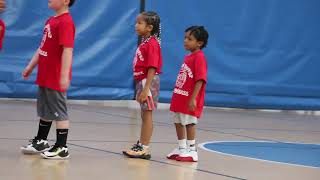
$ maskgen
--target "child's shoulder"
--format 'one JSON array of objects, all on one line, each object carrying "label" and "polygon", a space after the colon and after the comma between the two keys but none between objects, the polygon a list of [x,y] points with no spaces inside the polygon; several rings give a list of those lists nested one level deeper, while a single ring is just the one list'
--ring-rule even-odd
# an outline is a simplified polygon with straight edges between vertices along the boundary
[{"label": "child's shoulder", "polygon": [[72,16],[68,13],[66,13],[57,17],[53,16],[48,19],[48,21],[53,20],[56,22],[58,22],[59,25],[66,24],[68,24],[73,25],[74,23]]},{"label": "child's shoulder", "polygon": [[147,39],[146,45],[151,46],[155,46],[160,48],[160,44],[158,40],[154,37],[150,37],[148,41]]},{"label": "child's shoulder", "polygon": [[204,59],[205,61],[205,55],[203,51],[201,50],[198,51],[190,54],[189,54],[185,56],[185,59]]},{"label": "child's shoulder", "polygon": [[73,19],[70,13],[67,13],[61,17],[61,21],[69,22],[73,22]]},{"label": "child's shoulder", "polygon": [[199,60],[206,61],[206,57],[203,51],[201,50],[199,51],[196,53],[195,52],[194,58],[195,60]]},{"label": "child's shoulder", "polygon": [[185,60],[183,60],[187,63],[196,64],[205,64],[207,63],[205,55],[202,51],[198,51],[198,52],[190,54],[186,56],[185,55]]},{"label": "child's shoulder", "polygon": [[194,54],[198,57],[205,57],[205,55],[203,51],[201,50],[200,50]]}]

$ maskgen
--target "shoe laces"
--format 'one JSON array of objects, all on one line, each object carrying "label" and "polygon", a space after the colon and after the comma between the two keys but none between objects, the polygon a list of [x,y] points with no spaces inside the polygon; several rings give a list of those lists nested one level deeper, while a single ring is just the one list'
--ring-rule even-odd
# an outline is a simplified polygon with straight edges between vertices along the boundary
[{"label": "shoe laces", "polygon": [[143,148],[139,141],[135,144],[134,144],[132,148],[131,149],[131,150],[136,152],[144,150],[143,149]]},{"label": "shoe laces", "polygon": [[58,149],[59,148],[61,147],[55,144],[54,147],[53,145],[49,151],[50,152],[56,152]]},{"label": "shoe laces", "polygon": [[29,139],[29,142],[32,143],[36,143],[42,139],[38,139],[37,137],[32,138],[34,139]]}]

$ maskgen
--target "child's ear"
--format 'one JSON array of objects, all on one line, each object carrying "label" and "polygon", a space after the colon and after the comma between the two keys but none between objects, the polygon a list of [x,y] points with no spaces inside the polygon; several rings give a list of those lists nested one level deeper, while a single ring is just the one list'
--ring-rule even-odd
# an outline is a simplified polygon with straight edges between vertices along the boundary
[{"label": "child's ear", "polygon": [[152,32],[153,28],[153,25],[147,25],[147,30],[151,32]]},{"label": "child's ear", "polygon": [[204,42],[202,41],[198,41],[198,47],[200,47],[201,48],[204,44]]},{"label": "child's ear", "polygon": [[68,5],[70,4],[70,0],[64,0],[64,2],[67,6]]}]

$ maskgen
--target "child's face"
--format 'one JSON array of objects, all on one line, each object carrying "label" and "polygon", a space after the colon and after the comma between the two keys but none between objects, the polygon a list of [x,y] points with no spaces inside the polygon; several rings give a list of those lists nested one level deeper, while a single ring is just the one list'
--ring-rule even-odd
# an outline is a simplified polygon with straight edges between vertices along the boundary
[{"label": "child's face", "polygon": [[145,21],[143,15],[139,15],[136,20],[135,29],[136,33],[141,36],[150,36],[153,26],[152,25],[148,25]]},{"label": "child's face", "polygon": [[185,49],[189,51],[193,52],[197,50],[201,49],[201,47],[203,44],[203,42],[201,41],[197,41],[197,39],[193,36],[195,35],[192,35],[190,31],[189,31],[185,33],[184,44]]},{"label": "child's face", "polygon": [[48,0],[48,4],[49,8],[54,10],[58,10],[66,6],[68,6],[69,2],[69,0]]},{"label": "child's face", "polygon": [[0,0],[0,13],[2,13],[4,11],[5,7],[5,2],[6,4],[5,0]]}]

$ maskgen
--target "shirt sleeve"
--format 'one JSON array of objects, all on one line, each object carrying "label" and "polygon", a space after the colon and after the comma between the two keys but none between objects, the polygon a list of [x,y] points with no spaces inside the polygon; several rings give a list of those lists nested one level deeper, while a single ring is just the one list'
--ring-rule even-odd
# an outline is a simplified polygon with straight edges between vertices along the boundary
[{"label": "shirt sleeve", "polygon": [[5,30],[5,26],[4,22],[0,19],[0,40],[3,39],[4,34]]},{"label": "shirt sleeve", "polygon": [[160,48],[158,43],[152,42],[154,43],[150,43],[147,50],[147,66],[148,68],[153,67],[157,69],[159,69],[160,59]]},{"label": "shirt sleeve", "polygon": [[4,38],[5,30],[5,26],[4,22],[0,19],[0,49],[2,49],[2,45]]},{"label": "shirt sleeve", "polygon": [[74,41],[75,31],[74,24],[72,22],[62,21],[60,26],[59,29],[59,45],[66,47],[73,48],[74,46]]},{"label": "shirt sleeve", "polygon": [[206,84],[207,80],[207,66],[206,59],[202,56],[198,56],[197,58],[196,56],[195,65],[195,80],[196,82],[200,80],[206,81],[205,82]]}]

